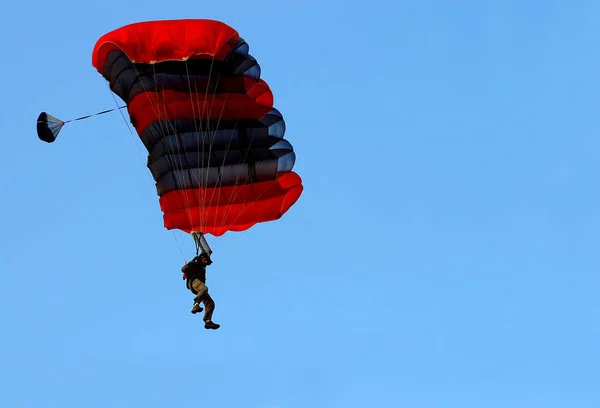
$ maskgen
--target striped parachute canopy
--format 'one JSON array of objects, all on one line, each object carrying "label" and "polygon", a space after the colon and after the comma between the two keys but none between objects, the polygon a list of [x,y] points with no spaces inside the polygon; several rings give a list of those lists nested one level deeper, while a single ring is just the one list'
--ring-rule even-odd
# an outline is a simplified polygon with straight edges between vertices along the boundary
[{"label": "striped parachute canopy", "polygon": [[243,231],[261,222],[277,220],[298,200],[303,190],[301,177],[292,171],[295,161],[293,146],[284,137],[286,127],[282,115],[273,105],[273,94],[267,83],[260,76],[260,65],[249,53],[249,46],[234,29],[221,22],[210,20],[189,19],[144,22],[128,25],[103,35],[94,46],[92,64],[109,83],[111,90],[125,102],[131,121],[148,152],[148,166],[155,181],[165,227],[192,233],[222,235],[228,231]]}]

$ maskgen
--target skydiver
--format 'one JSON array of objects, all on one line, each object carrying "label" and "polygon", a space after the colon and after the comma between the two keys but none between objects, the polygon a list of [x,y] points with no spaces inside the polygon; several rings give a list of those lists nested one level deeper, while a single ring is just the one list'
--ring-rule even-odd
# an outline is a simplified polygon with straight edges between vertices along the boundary
[{"label": "skydiver", "polygon": [[205,283],[206,281],[206,266],[212,264],[212,261],[207,253],[203,252],[183,266],[181,270],[183,273],[183,279],[186,280],[186,287],[195,295],[193,307],[191,313],[195,314],[204,310],[198,303],[202,302],[205,308],[204,319],[206,329],[218,329],[221,325],[212,322],[212,315],[214,311],[215,304],[208,292],[208,288]]}]

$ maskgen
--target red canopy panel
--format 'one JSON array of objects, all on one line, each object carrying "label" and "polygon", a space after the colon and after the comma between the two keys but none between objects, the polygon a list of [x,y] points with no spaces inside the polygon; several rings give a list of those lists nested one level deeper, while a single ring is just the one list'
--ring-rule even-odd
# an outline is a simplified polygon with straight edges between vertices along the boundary
[{"label": "red canopy panel", "polygon": [[184,60],[194,56],[199,57],[204,56],[221,60],[233,49],[239,37],[238,32],[231,27],[219,21],[204,19],[184,19],[180,20],[168,20],[141,22],[124,26],[103,35],[97,42],[93,50],[92,61],[93,66],[102,74],[106,57],[110,51],[120,49],[134,62],[151,63],[172,60]]},{"label": "red canopy panel", "polygon": [[226,87],[224,93],[209,94],[203,93],[170,91],[148,92],[141,93],[129,104],[128,109],[132,122],[139,134],[143,133],[147,126],[156,121],[170,121],[178,119],[203,120],[211,119],[220,120],[259,120],[272,110],[274,102],[273,93],[265,81],[261,79],[255,80],[247,77],[230,79],[229,82],[240,82],[246,93],[228,93]]},{"label": "red canopy panel", "polygon": [[299,175],[289,171],[274,181],[217,188],[178,190],[169,192],[160,198],[160,206],[164,214],[164,226],[168,229],[180,229],[186,232],[198,232],[220,236],[229,231],[243,231],[260,222],[274,221],[282,217],[299,198],[303,190],[302,181]]}]

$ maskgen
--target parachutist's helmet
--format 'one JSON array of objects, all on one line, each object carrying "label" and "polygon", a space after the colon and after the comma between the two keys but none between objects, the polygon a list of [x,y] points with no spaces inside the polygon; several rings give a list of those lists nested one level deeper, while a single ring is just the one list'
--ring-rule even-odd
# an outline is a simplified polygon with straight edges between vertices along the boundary
[{"label": "parachutist's helmet", "polygon": [[208,265],[212,264],[212,260],[211,260],[209,255],[208,254],[203,252],[199,256],[199,260],[202,262],[205,258],[206,260],[206,264]]}]

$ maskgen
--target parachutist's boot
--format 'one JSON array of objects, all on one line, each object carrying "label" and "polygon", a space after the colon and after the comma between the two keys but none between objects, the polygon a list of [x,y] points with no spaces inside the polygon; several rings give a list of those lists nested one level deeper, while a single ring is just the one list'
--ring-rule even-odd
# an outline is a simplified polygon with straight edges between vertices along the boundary
[{"label": "parachutist's boot", "polygon": [[211,329],[215,330],[219,328],[220,326],[220,325],[213,322],[209,320],[207,321],[205,321],[205,329]]},{"label": "parachutist's boot", "polygon": [[204,310],[202,307],[200,307],[198,303],[194,303],[193,308],[192,307],[191,313],[195,314]]}]

